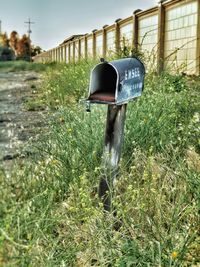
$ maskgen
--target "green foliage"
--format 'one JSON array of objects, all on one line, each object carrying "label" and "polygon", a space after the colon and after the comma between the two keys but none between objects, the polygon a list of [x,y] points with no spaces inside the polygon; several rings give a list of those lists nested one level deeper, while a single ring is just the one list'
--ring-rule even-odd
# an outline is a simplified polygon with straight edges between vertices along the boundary
[{"label": "green foliage", "polygon": [[[128,118],[127,119],[126,124],[128,135],[130,134],[130,138],[127,138],[126,144],[130,151],[132,147],[138,146],[145,151],[152,150],[157,153],[177,149],[180,153],[184,153],[184,148],[188,147],[188,140],[199,151],[198,134],[198,106],[197,91],[193,90],[191,92],[189,85],[189,81],[186,77],[178,76],[174,76],[167,74],[162,76],[164,77],[147,76],[145,84],[145,89],[142,97],[135,103],[129,104]],[[135,145],[131,145],[134,140]],[[195,116],[197,116],[196,121]]]},{"label": "green foliage", "polygon": [[42,52],[42,51],[41,47],[37,46],[31,45],[31,40],[29,40],[29,37],[25,34],[20,38],[17,32],[16,31],[12,31],[9,38],[8,39],[7,33],[0,33],[0,61],[5,61],[16,60],[26,61],[30,62],[32,57]]},{"label": "green foliage", "polygon": [[14,59],[15,59],[14,51],[11,49],[12,48],[0,46],[0,62],[3,61],[10,61]]},{"label": "green foliage", "polygon": [[85,60],[77,64],[72,64],[68,65],[64,64],[58,64],[58,69],[49,69],[49,72],[47,74],[47,78],[46,82],[43,87],[44,95],[44,99],[46,99],[48,105],[52,107],[63,105],[69,105],[76,103],[81,97],[86,96],[86,91],[87,93],[88,88],[90,73],[92,66],[94,66],[96,62],[89,60],[85,61]]},{"label": "green foliage", "polygon": [[34,46],[30,47],[32,48],[31,52],[31,56],[33,57],[43,52],[44,52],[40,46]]},{"label": "green foliage", "polygon": [[104,106],[93,106],[91,113],[86,113],[83,106],[77,103],[79,99],[87,94],[89,71],[94,63],[83,62],[79,65],[58,65],[47,72],[45,84],[41,88],[41,101],[58,110],[54,115],[50,112],[51,121],[45,133],[34,146],[35,158],[31,158],[29,162],[20,162],[10,178],[0,173],[1,198],[0,203],[0,264],[7,266],[106,266],[121,267],[129,266],[154,267],[197,267],[200,261],[198,254],[200,243],[198,230],[199,220],[198,212],[200,203],[199,195],[200,181],[200,162],[198,132],[199,128],[199,111],[197,95],[199,88],[199,81],[183,76],[173,76],[165,72],[160,76],[150,74],[146,77],[144,93],[141,98],[128,105],[123,153],[118,178],[112,198],[112,213],[103,213],[97,194],[98,181],[102,171],[101,166],[106,110]]},{"label": "green foliage", "polygon": [[48,67],[52,65],[52,64],[33,63],[22,61],[14,61],[10,62],[6,61],[8,62],[0,62],[0,71],[8,72],[23,71],[31,71],[31,70],[39,72],[42,71],[46,70]]}]

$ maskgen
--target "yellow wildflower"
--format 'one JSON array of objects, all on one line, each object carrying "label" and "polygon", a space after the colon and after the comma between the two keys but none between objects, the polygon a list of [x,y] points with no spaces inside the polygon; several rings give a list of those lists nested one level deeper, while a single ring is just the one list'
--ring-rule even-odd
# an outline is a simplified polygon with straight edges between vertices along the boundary
[{"label": "yellow wildflower", "polygon": [[52,165],[57,165],[58,161],[55,159],[54,158],[51,162]]},{"label": "yellow wildflower", "polygon": [[171,256],[174,260],[175,259],[178,257],[178,252],[177,251],[173,251],[171,254]]}]

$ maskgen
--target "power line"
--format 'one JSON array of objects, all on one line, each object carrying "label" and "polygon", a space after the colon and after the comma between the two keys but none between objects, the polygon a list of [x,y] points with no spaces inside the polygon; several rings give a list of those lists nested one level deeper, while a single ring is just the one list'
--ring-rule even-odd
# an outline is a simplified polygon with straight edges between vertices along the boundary
[{"label": "power line", "polygon": [[28,21],[27,21],[23,23],[28,24],[28,32],[27,30],[29,41],[29,58],[31,62],[31,41],[30,36],[32,32],[31,29],[31,24],[34,24],[36,22],[32,22],[30,18],[29,17]]},{"label": "power line", "polygon": [[28,31],[27,31],[29,39],[30,39],[30,34],[32,33],[31,28],[31,24],[34,24],[36,22],[32,22],[30,19],[30,17],[27,22],[23,22],[26,24],[28,24]]}]

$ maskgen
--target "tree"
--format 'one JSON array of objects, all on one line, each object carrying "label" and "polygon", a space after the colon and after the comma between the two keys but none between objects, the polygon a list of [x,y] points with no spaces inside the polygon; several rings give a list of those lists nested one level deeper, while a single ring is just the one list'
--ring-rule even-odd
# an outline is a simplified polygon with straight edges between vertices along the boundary
[{"label": "tree", "polygon": [[16,57],[17,55],[17,47],[19,39],[18,33],[16,31],[12,31],[10,35],[10,37],[9,44],[13,51],[14,51]]},{"label": "tree", "polygon": [[9,47],[4,47],[0,46],[0,61],[7,61],[14,60],[16,58],[13,50]]},{"label": "tree", "polygon": [[30,37],[28,37],[25,33],[20,39],[18,34],[15,30],[10,33],[10,38],[8,38],[7,33],[0,34],[0,61],[3,60],[12,60],[17,59],[28,60],[32,59],[30,58],[44,51],[38,46],[32,46],[31,43]]},{"label": "tree", "polygon": [[20,40],[17,42],[17,54],[18,58],[28,60],[30,59],[31,51],[31,42],[29,38],[25,33]]},{"label": "tree", "polygon": [[43,52],[42,48],[38,46],[32,46],[31,56],[35,56],[41,53],[42,52]]},{"label": "tree", "polygon": [[0,45],[3,47],[9,47],[9,40],[6,32],[2,34],[0,34]]},{"label": "tree", "polygon": [[7,34],[8,33],[2,33],[4,34],[0,34],[0,61],[14,60],[13,59],[15,58],[14,53],[14,52],[9,46],[9,40]]}]

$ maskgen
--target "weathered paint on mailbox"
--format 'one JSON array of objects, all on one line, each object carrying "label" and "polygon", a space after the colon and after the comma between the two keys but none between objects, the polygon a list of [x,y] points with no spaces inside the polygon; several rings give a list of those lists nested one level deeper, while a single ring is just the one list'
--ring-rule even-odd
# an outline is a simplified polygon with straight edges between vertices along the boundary
[{"label": "weathered paint on mailbox", "polygon": [[127,58],[113,61],[109,62],[104,62],[100,63],[94,67],[91,73],[90,82],[88,101],[92,103],[113,104],[120,105],[129,101],[137,97],[141,96],[144,84],[145,69],[143,64],[138,58],[135,57],[131,58]]}]

